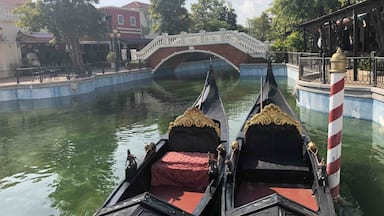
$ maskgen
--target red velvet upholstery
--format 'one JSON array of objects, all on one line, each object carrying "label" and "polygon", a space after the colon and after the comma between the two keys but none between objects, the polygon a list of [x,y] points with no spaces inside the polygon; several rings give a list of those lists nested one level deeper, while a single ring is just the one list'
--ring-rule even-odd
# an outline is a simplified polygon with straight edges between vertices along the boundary
[{"label": "red velvet upholstery", "polygon": [[152,165],[151,176],[152,174],[151,181],[152,186],[168,185],[179,186],[189,186],[200,187],[198,186],[206,187],[208,184],[208,158],[207,153],[191,152],[168,152],[162,158]]}]

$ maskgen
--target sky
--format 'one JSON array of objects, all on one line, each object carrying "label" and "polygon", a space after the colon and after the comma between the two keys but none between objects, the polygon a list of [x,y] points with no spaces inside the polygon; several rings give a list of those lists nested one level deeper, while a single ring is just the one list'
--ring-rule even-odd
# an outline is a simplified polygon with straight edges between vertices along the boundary
[{"label": "sky", "polygon": [[[237,23],[246,26],[246,19],[249,18],[253,18],[258,16],[266,9],[270,7],[273,0],[230,0],[228,1],[232,3],[233,8],[234,8],[237,15]],[[133,1],[129,0],[99,0],[99,4],[95,6],[98,6],[96,7],[109,6],[115,6],[120,7],[129,3]],[[189,10],[191,4],[196,2],[199,0],[186,0],[186,6]],[[135,0],[145,3],[150,3],[150,0]]]}]

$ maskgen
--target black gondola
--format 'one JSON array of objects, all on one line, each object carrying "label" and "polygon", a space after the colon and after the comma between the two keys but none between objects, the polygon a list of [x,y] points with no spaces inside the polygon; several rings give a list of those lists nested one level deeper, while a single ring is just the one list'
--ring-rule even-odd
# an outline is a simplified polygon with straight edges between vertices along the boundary
[{"label": "black gondola", "polygon": [[211,66],[207,74],[204,87],[200,95],[192,106],[186,110],[183,114],[170,123],[168,133],[155,144],[153,143],[146,146],[146,154],[143,160],[137,164],[134,156],[128,151],[126,174],[125,180],[116,188],[95,215],[99,216],[110,215],[212,215],[217,208],[213,208],[221,189],[225,165],[226,148],[228,144],[228,120],[216,84],[213,71]]},{"label": "black gondola", "polygon": [[274,77],[272,70],[271,62],[269,61],[266,79],[259,95],[237,136],[236,140],[232,142],[230,157],[227,161],[226,173],[224,179],[221,201],[221,209],[222,215],[255,215],[291,215],[321,215],[326,216],[335,215],[333,202],[327,181],[324,161],[320,160],[317,152],[317,148],[310,138],[294,112],[293,112],[279,89]]}]

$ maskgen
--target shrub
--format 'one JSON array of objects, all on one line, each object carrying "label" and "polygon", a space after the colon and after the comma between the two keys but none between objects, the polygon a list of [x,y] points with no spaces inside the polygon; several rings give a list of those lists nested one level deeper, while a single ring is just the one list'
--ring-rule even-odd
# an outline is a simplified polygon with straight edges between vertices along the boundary
[{"label": "shrub", "polygon": [[114,63],[116,60],[117,56],[116,52],[109,52],[106,57],[107,62],[112,63]]}]

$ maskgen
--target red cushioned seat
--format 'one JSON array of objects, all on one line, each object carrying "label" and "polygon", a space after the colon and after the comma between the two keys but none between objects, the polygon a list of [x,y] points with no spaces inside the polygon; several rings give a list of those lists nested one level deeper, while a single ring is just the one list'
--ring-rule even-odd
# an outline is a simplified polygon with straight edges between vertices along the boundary
[{"label": "red cushioned seat", "polygon": [[152,174],[151,182],[152,186],[168,185],[177,186],[202,186],[204,187],[208,185],[208,158],[207,153],[191,152],[168,152],[162,158],[152,165],[151,176]]}]

